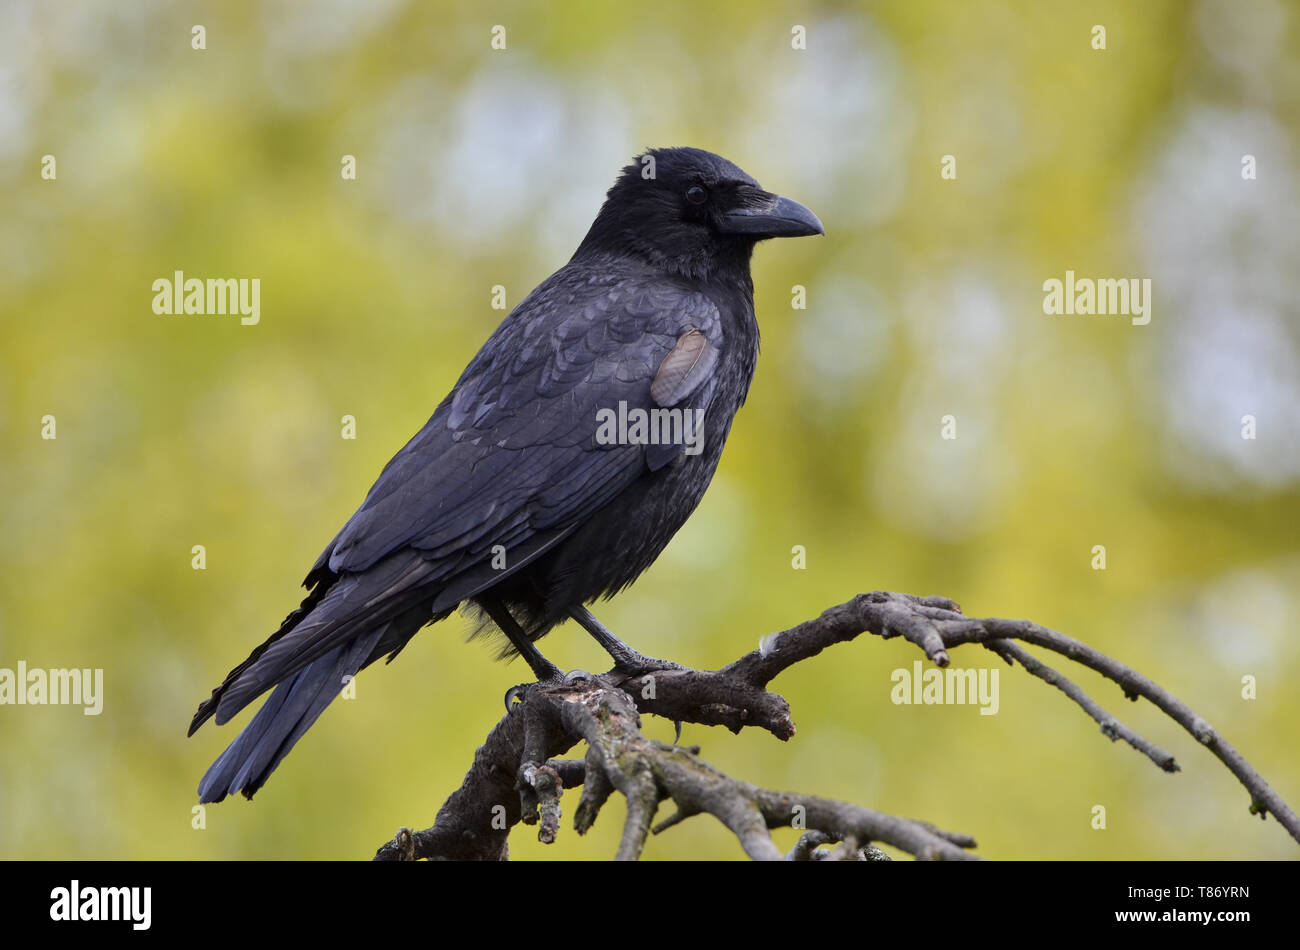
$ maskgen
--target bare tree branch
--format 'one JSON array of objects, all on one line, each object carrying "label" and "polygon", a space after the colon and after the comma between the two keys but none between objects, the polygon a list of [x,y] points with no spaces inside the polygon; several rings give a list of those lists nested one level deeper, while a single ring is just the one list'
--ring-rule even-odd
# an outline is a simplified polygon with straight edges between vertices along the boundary
[{"label": "bare tree branch", "polygon": [[1104,710],[1075,684],[1054,669],[1039,661],[1017,644],[1006,640],[995,640],[983,644],[986,648],[996,653],[1012,665],[1018,661],[1027,672],[1055,686],[1081,706],[1101,727],[1103,733],[1112,740],[1123,739],[1137,750],[1142,752],[1164,771],[1177,772],[1180,768],[1172,755],[1149,742],[1125,726]]},{"label": "bare tree branch", "polygon": [[[759,860],[883,859],[871,842],[886,843],[919,858],[969,858],[974,839],[915,821],[809,795],[771,791],[724,775],[698,757],[699,750],[651,741],[641,734],[639,713],[656,714],[676,722],[763,728],[784,741],[796,733],[787,701],[765,687],[785,669],[864,633],[908,639],[941,667],[949,664],[949,650],[966,643],[980,644],[1061,690],[1098,722],[1107,738],[1124,740],[1165,771],[1179,771],[1175,758],[1119,722],[1071,681],[1013,641],[1039,646],[1083,665],[1118,684],[1129,699],[1146,698],[1191,733],[1233,772],[1250,793],[1252,813],[1273,814],[1294,839],[1300,842],[1300,819],[1233,747],[1191,709],[1141,674],[1081,643],[1029,621],[966,617],[947,599],[875,591],[829,609],[816,618],[764,639],[759,648],[716,672],[672,667],[633,676],[615,671],[563,687],[529,687],[521,704],[493,728],[461,786],[444,802],[433,827],[416,833],[404,828],[376,854],[376,860],[447,859],[506,859],[508,830],[518,821],[541,823],[540,840],[552,842],[558,828],[560,790],[583,785],[575,817],[576,830],[586,832],[614,790],[625,796],[629,808],[617,857],[635,860],[648,838],[694,815],[709,813],[735,834],[746,854]],[[794,827],[806,831],[789,855],[781,855],[768,834],[773,827]],[[653,826],[659,805],[668,799],[677,807],[673,815]],[[580,742],[588,745],[584,759],[555,759]]]}]

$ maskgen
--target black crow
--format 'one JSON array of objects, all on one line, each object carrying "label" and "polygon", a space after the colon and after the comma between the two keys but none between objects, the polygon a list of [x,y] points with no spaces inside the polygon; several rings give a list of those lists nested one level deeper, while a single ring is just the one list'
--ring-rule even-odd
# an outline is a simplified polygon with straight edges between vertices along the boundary
[{"label": "black crow", "polygon": [[532,642],[571,616],[597,639],[623,670],[655,665],[617,640],[583,605],[623,590],[651,564],[697,506],[713,476],[735,413],[746,399],[760,346],[749,265],[753,248],[761,239],[825,233],[819,219],[801,204],[765,191],[735,164],[698,148],[651,149],[623,170],[573,258],[526,297],[493,333],[422,429],[389,462],[357,511],[325,549],[305,578],[306,600],[197,708],[189,734],[214,715],[221,725],[269,688],[276,687],[257,714],[204,775],[199,787],[201,802],[219,801],[238,790],[250,798],[352,675],[383,656],[393,657],[425,624],[445,618],[463,603],[478,608],[510,641],[502,655],[522,654],[540,681],[562,676]]}]

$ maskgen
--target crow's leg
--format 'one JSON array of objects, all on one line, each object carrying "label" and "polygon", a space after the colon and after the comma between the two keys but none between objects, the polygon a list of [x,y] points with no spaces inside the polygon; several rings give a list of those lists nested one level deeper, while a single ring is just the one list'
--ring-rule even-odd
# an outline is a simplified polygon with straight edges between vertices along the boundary
[{"label": "crow's leg", "polygon": [[569,610],[570,616],[578,622],[614,660],[616,670],[623,673],[638,674],[670,669],[681,669],[679,664],[642,655],[619,639],[584,606],[580,605]]},{"label": "crow's leg", "polygon": [[509,639],[511,643],[528,664],[539,682],[552,682],[564,679],[563,672],[543,656],[503,604],[495,600],[483,598],[480,603],[493,621]]}]

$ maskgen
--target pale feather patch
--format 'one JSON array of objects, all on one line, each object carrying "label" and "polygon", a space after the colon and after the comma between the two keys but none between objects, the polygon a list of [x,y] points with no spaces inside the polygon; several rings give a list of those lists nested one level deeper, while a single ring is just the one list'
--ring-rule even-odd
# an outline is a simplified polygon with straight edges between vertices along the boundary
[{"label": "pale feather patch", "polygon": [[709,343],[704,333],[697,329],[692,329],[678,339],[674,347],[662,362],[651,385],[651,396],[656,404],[665,407],[675,405],[696,389],[711,372],[717,360],[717,351]]}]

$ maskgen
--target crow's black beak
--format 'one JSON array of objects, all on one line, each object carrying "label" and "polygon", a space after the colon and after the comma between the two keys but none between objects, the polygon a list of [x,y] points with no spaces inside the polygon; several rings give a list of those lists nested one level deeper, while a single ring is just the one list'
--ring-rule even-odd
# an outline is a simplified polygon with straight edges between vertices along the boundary
[{"label": "crow's black beak", "polygon": [[744,205],[721,215],[718,228],[722,233],[750,236],[756,239],[780,237],[794,237],[825,233],[823,225],[815,214],[802,204],[781,196],[765,192],[757,192],[747,197]]}]

